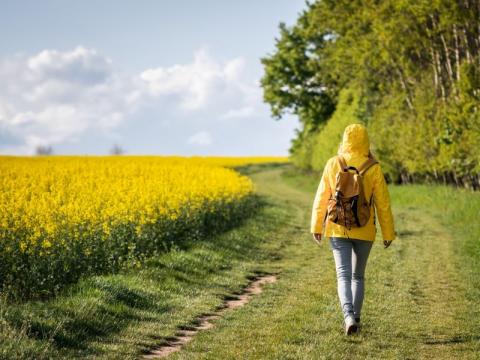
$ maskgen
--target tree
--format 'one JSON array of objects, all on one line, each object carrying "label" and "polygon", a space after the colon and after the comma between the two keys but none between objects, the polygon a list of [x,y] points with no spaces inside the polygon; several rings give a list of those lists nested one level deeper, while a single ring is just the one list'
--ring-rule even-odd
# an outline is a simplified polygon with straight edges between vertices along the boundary
[{"label": "tree", "polygon": [[53,150],[51,146],[49,145],[38,145],[35,150],[36,155],[42,156],[51,155],[53,154]]},{"label": "tree", "polygon": [[119,145],[118,144],[114,144],[111,149],[110,152],[111,155],[123,155],[125,152],[123,148]]},{"label": "tree", "polygon": [[[299,132],[299,137],[316,130],[330,117],[335,109],[337,90],[337,85],[334,79],[330,78],[328,71],[322,71],[322,63],[318,53],[334,38],[327,29],[315,26],[311,21],[312,5],[307,3],[308,9],[302,13],[296,25],[292,28],[288,28],[284,23],[279,23],[280,38],[276,40],[277,52],[261,58],[261,62],[264,66],[265,73],[261,80],[261,85],[264,91],[264,101],[270,105],[272,116],[279,121],[286,112],[298,115],[302,128]],[[292,149],[296,148],[293,142]]]},{"label": "tree", "polygon": [[[277,121],[287,112],[297,115],[301,124],[290,149],[292,158],[297,165],[318,170],[327,155],[330,141],[338,138],[342,125],[352,121],[362,122],[368,126],[379,157],[391,173],[391,178],[409,181],[422,178],[449,179],[457,184],[473,184],[480,187],[478,172],[480,168],[478,146],[480,142],[479,122],[480,72],[480,2],[476,0],[318,0],[307,4],[292,27],[279,26],[280,37],[276,40],[274,52],[262,58],[264,73],[261,83],[265,102],[270,105],[272,115]],[[358,101],[351,104],[339,98],[350,91]]]}]

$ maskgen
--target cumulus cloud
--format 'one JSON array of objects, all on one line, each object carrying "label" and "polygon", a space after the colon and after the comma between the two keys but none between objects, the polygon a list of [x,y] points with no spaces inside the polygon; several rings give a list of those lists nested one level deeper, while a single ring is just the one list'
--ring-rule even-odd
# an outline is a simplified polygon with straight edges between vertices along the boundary
[{"label": "cumulus cloud", "polygon": [[240,57],[231,60],[222,65],[210,56],[206,48],[202,48],[194,53],[194,57],[193,62],[181,65],[177,64],[169,67],[159,67],[146,70],[140,74],[140,78],[146,83],[149,94],[155,97],[167,95],[176,97],[181,107],[186,110],[197,110],[221,103],[227,103],[236,95],[238,100],[244,98],[249,89],[243,83],[241,79],[241,74],[245,65],[245,59]]},{"label": "cumulus cloud", "polygon": [[[191,62],[164,67],[154,67],[136,74],[126,75],[116,70],[112,61],[95,50],[79,46],[69,51],[45,50],[31,56],[19,55],[0,60],[0,133],[16,139],[17,145],[0,145],[0,152],[19,153],[31,152],[39,145],[52,145],[73,141],[89,131],[102,131],[108,133],[126,121],[134,121],[136,110],[148,107],[150,111],[164,114],[170,111],[174,113],[179,110],[187,116],[206,110],[211,117],[221,119],[249,117],[261,103],[261,96],[257,83],[249,83],[244,80],[245,59],[240,57],[221,63],[215,60],[205,47],[195,51]],[[213,140],[208,132],[203,131],[190,136],[187,143],[206,146]]]},{"label": "cumulus cloud", "polygon": [[71,83],[92,84],[96,84],[105,82],[111,73],[111,60],[98,54],[96,50],[85,48],[80,46],[69,52],[64,52],[53,50],[45,50],[27,60],[27,66],[30,71],[29,75],[40,80],[56,80],[65,81]]},{"label": "cumulus cloud", "polygon": [[[123,78],[114,72],[111,61],[93,50],[80,46],[70,51],[45,50],[30,57],[16,57],[0,63],[0,81],[5,85],[0,90],[0,131],[21,140],[17,147],[19,152],[23,152],[28,148],[30,153],[37,145],[53,144],[75,140],[76,136],[93,129],[109,129],[118,125],[126,115],[134,109],[132,81],[127,78]],[[15,152],[15,147],[10,146],[2,152]]]},{"label": "cumulus cloud", "polygon": [[194,134],[188,138],[187,143],[202,146],[207,146],[211,144],[212,142],[212,137],[210,133],[206,131],[201,131],[199,132]]}]

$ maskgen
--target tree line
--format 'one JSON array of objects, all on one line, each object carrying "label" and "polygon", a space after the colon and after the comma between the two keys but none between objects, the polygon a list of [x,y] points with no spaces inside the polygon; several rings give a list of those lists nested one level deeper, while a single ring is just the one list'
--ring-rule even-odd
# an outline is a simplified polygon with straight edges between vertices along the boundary
[{"label": "tree line", "polygon": [[290,27],[281,22],[274,52],[260,58],[265,70],[261,82],[265,102],[269,104],[273,118],[280,119],[288,112],[299,117],[301,126],[292,142],[290,150],[292,161],[299,167],[320,171],[329,157],[336,153],[345,126],[351,123],[364,123],[369,130],[373,152],[381,161],[388,180],[399,183],[419,182],[432,180],[476,189],[480,188],[480,0],[365,0],[322,0],[318,1],[306,1],[306,9],[300,13],[296,23]]}]

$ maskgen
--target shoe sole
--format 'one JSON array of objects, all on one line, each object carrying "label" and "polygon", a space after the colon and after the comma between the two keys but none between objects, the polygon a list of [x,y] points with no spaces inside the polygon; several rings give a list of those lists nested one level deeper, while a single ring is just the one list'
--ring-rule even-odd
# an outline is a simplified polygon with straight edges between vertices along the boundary
[{"label": "shoe sole", "polygon": [[350,335],[357,332],[358,328],[356,324],[349,326],[346,331],[346,335]]}]

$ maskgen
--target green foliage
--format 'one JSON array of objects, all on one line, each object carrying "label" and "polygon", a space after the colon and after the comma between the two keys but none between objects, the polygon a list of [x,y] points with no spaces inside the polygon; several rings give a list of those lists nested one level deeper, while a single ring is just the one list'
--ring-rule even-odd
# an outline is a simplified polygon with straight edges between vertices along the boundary
[{"label": "green foliage", "polygon": [[312,157],[315,139],[311,133],[302,132],[298,132],[298,136],[293,140],[293,144],[291,150],[291,154],[290,158],[292,162],[298,167],[304,169],[311,169],[312,165]]},{"label": "green foliage", "polygon": [[324,36],[329,33],[313,21],[311,12],[307,10],[303,12],[294,27],[288,28],[284,23],[280,23],[280,38],[276,40],[277,52],[261,58],[265,71],[261,84],[264,90],[264,99],[271,107],[272,115],[279,120],[285,112],[290,112],[298,116],[307,133],[323,123],[330,117],[335,108],[335,100],[337,89],[333,80],[329,76],[328,72],[322,70],[322,66],[318,59],[318,52],[323,49],[328,41]]},{"label": "green foliage", "polygon": [[[289,29],[282,26],[282,37],[277,43],[277,52],[264,60],[265,75],[262,83],[266,100],[275,116],[281,117],[280,109],[292,109],[300,118],[302,127],[290,149],[294,163],[304,168],[321,170],[327,158],[334,154],[343,129],[353,121],[360,121],[368,125],[374,153],[379,157],[390,180],[400,182],[432,180],[455,183],[467,187],[480,188],[480,162],[478,149],[480,144],[480,28],[480,8],[477,3],[469,0],[460,2],[416,0],[389,0],[371,1],[315,1],[301,14],[296,25]],[[327,96],[335,110],[324,112],[313,111],[315,104],[326,104],[319,101],[322,95]],[[353,102],[345,101],[346,93],[353,93]],[[284,93],[280,89],[296,89]],[[288,73],[302,76],[284,76]]]},{"label": "green foliage", "polygon": [[336,154],[342,139],[345,127],[353,123],[364,123],[361,112],[363,108],[361,105],[362,97],[358,90],[354,88],[344,88],[339,95],[339,99],[336,111],[327,123],[325,127],[314,136],[314,141],[313,145],[311,162],[313,170],[321,171],[328,159]]}]

